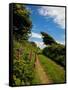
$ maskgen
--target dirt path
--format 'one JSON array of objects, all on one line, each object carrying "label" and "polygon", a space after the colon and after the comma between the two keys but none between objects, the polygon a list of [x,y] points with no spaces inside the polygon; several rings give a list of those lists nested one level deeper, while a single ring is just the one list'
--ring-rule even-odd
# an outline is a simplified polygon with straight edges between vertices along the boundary
[{"label": "dirt path", "polygon": [[47,84],[52,83],[52,82],[47,75],[39,61],[39,59],[37,55],[36,56],[35,66],[37,77],[39,77],[39,78],[41,82],[41,84]]}]

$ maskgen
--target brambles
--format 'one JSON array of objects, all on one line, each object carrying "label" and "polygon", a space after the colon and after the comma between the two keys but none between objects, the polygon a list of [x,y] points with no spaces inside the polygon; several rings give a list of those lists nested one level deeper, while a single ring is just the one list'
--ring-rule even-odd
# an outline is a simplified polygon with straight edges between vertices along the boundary
[{"label": "brambles", "polygon": [[[14,48],[13,47],[14,51],[13,49],[14,53],[13,56],[14,54],[13,59],[13,85],[17,86],[15,85],[19,86],[17,85],[31,85],[33,83],[34,75],[34,62],[35,64],[34,59],[34,52],[31,52],[31,49],[28,49],[28,52],[27,50],[28,46],[27,45],[31,45],[33,47],[32,45],[27,43],[28,44],[25,44],[25,48],[23,44],[18,42],[15,40],[14,41],[14,46],[13,44]],[[30,61],[29,54],[32,53],[32,57]]]},{"label": "brambles", "polygon": [[31,61],[29,60],[27,54],[25,54],[23,58],[22,56],[22,59],[16,60],[14,60],[13,67],[13,75],[15,75],[16,79],[16,81],[13,76],[13,79],[14,85],[30,85],[32,80],[33,80],[33,62],[29,62]]}]

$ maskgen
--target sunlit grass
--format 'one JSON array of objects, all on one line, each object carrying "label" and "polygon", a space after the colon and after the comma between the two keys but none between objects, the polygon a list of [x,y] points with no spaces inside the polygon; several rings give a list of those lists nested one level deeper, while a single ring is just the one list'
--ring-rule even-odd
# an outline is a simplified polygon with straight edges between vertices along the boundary
[{"label": "sunlit grass", "polygon": [[65,81],[65,73],[64,69],[60,66],[58,65],[47,57],[43,55],[39,55],[39,59],[44,69],[47,73],[49,77],[53,80],[54,83],[64,83]]}]

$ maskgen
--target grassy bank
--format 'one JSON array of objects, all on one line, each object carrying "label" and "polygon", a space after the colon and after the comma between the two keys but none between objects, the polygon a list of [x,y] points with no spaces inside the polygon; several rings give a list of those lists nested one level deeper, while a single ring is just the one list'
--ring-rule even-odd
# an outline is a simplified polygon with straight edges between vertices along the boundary
[{"label": "grassy bank", "polygon": [[47,73],[49,77],[53,80],[54,83],[64,83],[65,81],[65,73],[64,69],[60,66],[58,65],[47,57],[43,55],[39,55],[39,59],[44,69]]}]

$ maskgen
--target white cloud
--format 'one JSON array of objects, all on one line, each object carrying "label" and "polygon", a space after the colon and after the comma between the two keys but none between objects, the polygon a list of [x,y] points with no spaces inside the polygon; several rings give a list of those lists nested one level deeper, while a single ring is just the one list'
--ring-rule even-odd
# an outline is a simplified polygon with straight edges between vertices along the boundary
[{"label": "white cloud", "polygon": [[[43,45],[45,44],[41,41],[31,40],[28,41],[32,41],[36,43],[39,48],[43,49],[46,45]],[[30,36],[32,36],[29,38],[40,38],[38,39],[42,40],[42,35],[34,32],[32,32]]]},{"label": "white cloud", "polygon": [[47,16],[53,18],[53,21],[59,25],[62,29],[65,29],[65,8],[63,7],[53,7],[45,6],[41,6],[38,10],[39,14],[43,16]]},{"label": "white cloud", "polygon": [[60,39],[55,42],[65,45],[65,34],[63,35],[61,35],[61,39],[59,38]]},{"label": "white cloud", "polygon": [[43,42],[34,41],[37,45],[39,48],[43,49],[46,45],[45,46]]},{"label": "white cloud", "polygon": [[33,32],[31,33],[31,37],[36,38],[41,38],[41,34],[40,34]]},{"label": "white cloud", "polygon": [[65,41],[58,41],[60,40],[56,41],[58,43],[65,45]]}]

